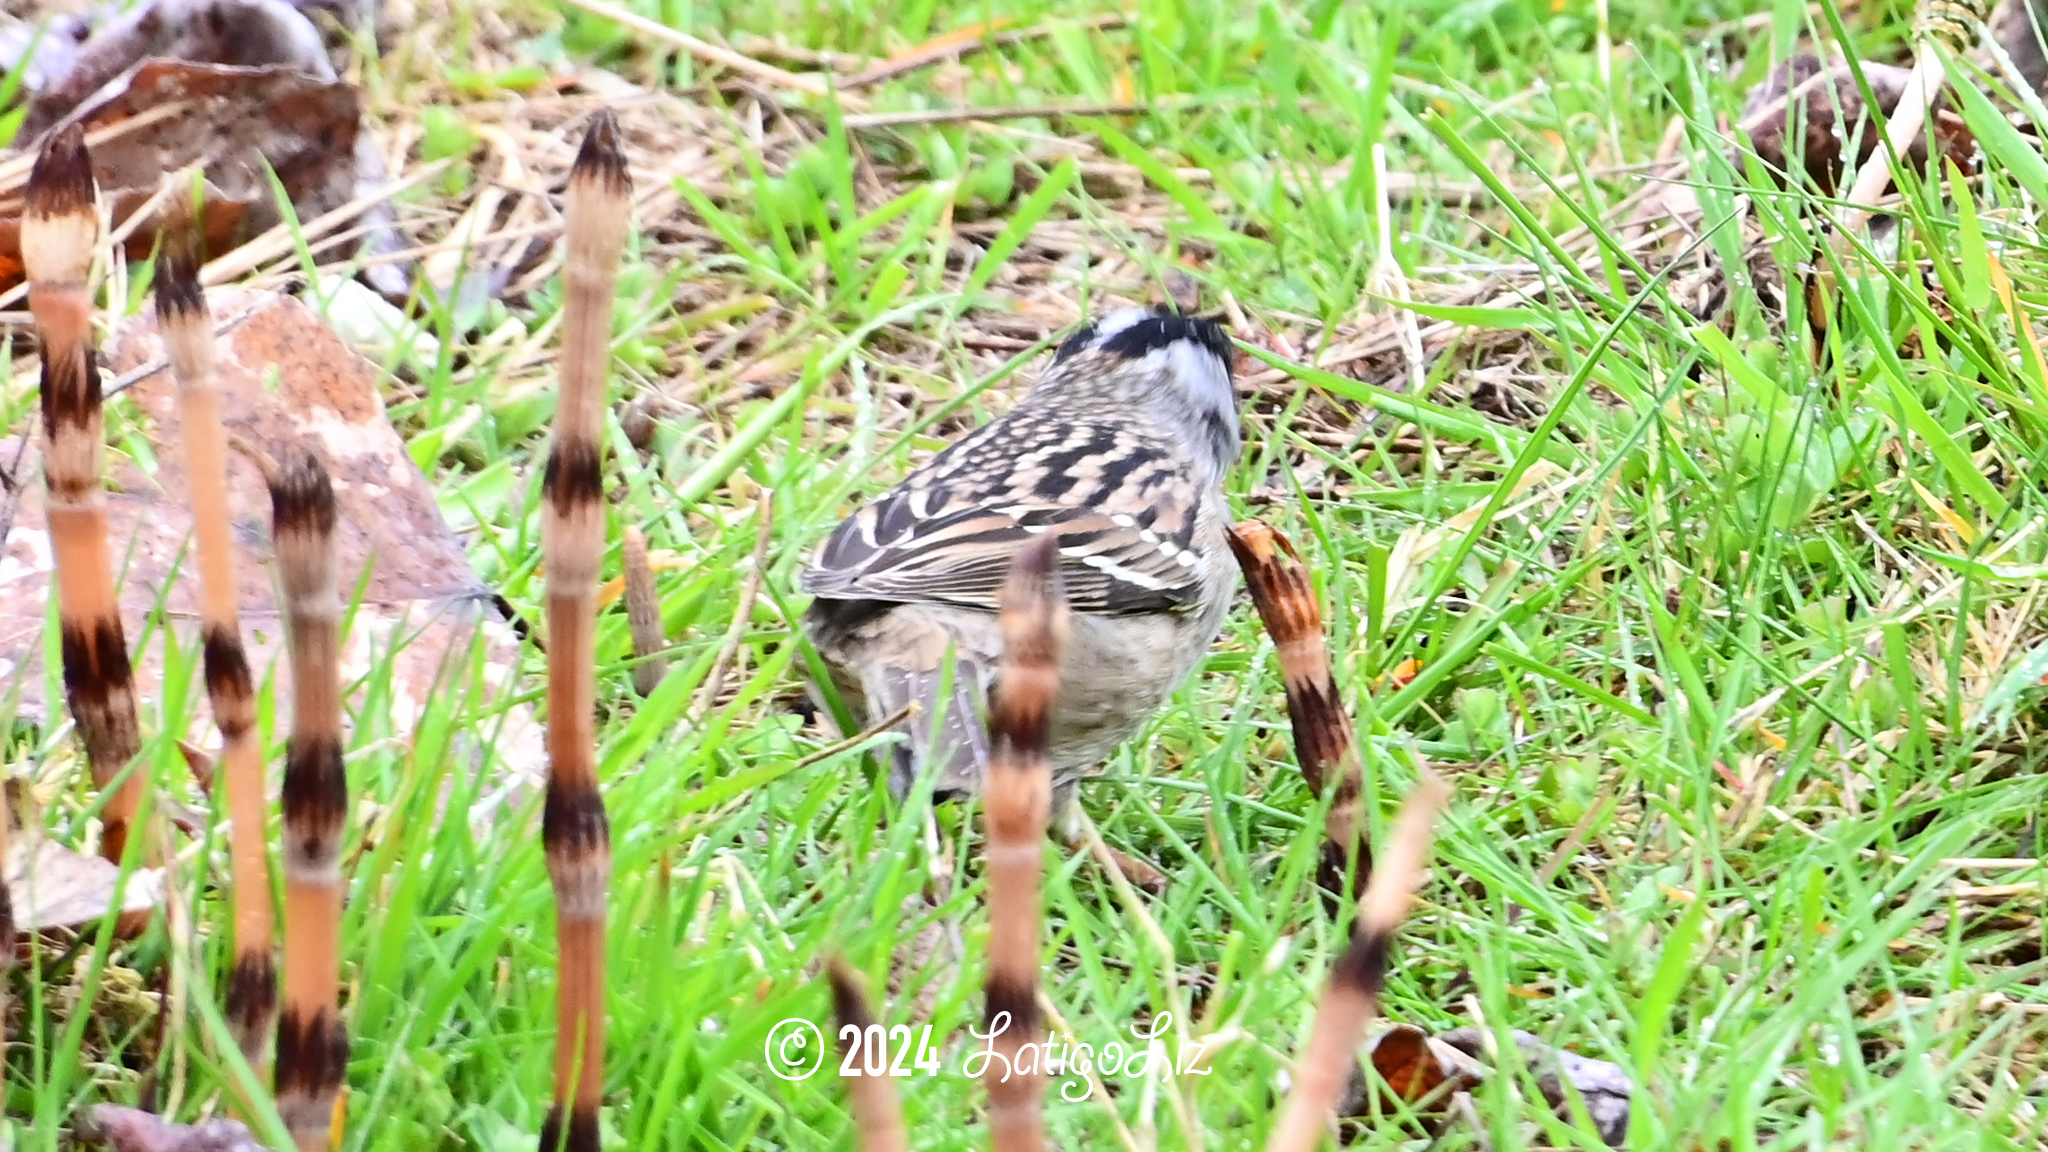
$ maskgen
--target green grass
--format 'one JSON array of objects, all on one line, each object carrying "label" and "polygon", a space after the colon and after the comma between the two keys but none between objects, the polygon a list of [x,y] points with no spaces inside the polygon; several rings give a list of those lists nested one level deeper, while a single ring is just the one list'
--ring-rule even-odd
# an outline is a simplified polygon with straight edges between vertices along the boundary
[{"label": "green grass", "polygon": [[[615,838],[608,1141],[628,1148],[849,1148],[842,1092],[831,1073],[792,1083],[765,1074],[762,1049],[779,1020],[828,1021],[816,966],[835,949],[891,988],[885,1017],[944,1044],[939,1074],[900,1081],[919,1149],[983,1145],[968,1077],[984,932],[970,812],[891,806],[853,750],[791,712],[807,671],[793,573],[829,525],[963,427],[999,411],[1045,359],[1044,341],[984,339],[1006,312],[1154,294],[1178,276],[1292,341],[1285,356],[1254,340],[1246,449],[1231,498],[1294,537],[1318,569],[1381,820],[1428,762],[1457,784],[1431,879],[1398,946],[1386,1015],[1426,1027],[1518,1028],[1629,1069],[1639,1082],[1631,1148],[2040,1147],[2041,897],[1970,904],[1954,885],[2048,881],[2039,868],[1958,868],[1954,858],[2033,858],[2042,800],[2040,616],[2048,381],[2026,326],[2048,308],[2048,257],[2036,235],[2048,165],[1987,101],[1963,104],[1990,162],[1966,184],[1911,185],[1896,258],[1837,260],[1816,243],[1825,201],[1778,188],[1714,128],[1803,34],[1838,34],[1795,3],[1233,3],[1139,0],[1128,28],[1090,29],[1080,8],[1033,1],[674,3],[638,8],[694,33],[882,57],[972,19],[1051,33],[862,91],[876,111],[1144,99],[1146,116],[850,131],[821,104],[752,147],[753,100],[571,8],[422,8],[420,39],[368,69],[380,117],[427,117],[435,156],[471,150],[462,119],[561,60],[679,87],[721,131],[721,177],[675,188],[680,207],[638,241],[622,285],[615,395],[678,397],[647,453],[614,436],[615,518],[693,562],[661,577],[675,668],[653,699],[631,697],[623,613],[603,620],[603,771]],[[1170,874],[1163,895],[1131,898],[1085,857],[1048,856],[1048,992],[1078,1039],[1101,1046],[1172,1010],[1171,1049],[1203,1040],[1209,1070],[1050,1107],[1062,1147],[1255,1147],[1343,933],[1312,883],[1321,816],[1293,766],[1273,651],[1242,604],[1205,667],[1083,793],[1104,838]],[[507,771],[474,664],[417,732],[358,731],[350,783],[376,818],[355,862],[344,942],[353,1037],[347,1149],[529,1148],[546,1104],[553,1039],[552,909],[533,806],[477,827],[460,814]],[[133,1100],[144,1068],[184,1117],[219,1107],[230,1045],[205,994],[161,1037],[132,975],[175,969],[200,992],[226,968],[219,837],[181,858],[181,927],[112,949],[102,931],[10,978],[23,1030],[8,1050],[5,1131],[19,1148],[58,1148],[62,1120],[86,1102]],[[491,338],[513,320],[535,332],[556,306],[551,286],[475,327],[432,316],[444,355],[392,387],[392,407],[486,579],[537,616],[537,448],[552,405],[547,372]],[[1676,116],[1701,215],[1668,243],[1635,243],[1625,202]],[[1492,1148],[1598,1147],[1547,1114],[1526,1077],[1494,1079],[1475,1093]],[[750,576],[757,492],[774,492],[766,577],[725,694],[699,716],[692,707]],[[1418,300],[1415,321],[1460,326],[1409,392],[1380,232]],[[1489,189],[1473,206],[1381,193],[1369,153],[1379,145],[1391,171]],[[1862,10],[1844,30],[1872,58],[1899,53],[1905,13]],[[1679,306],[1705,268],[1735,268],[1719,324],[1698,325]],[[15,775],[71,754],[63,739],[25,729],[12,746]],[[195,692],[191,652],[174,654],[166,715],[182,716]],[[1520,418],[1468,401],[1486,382],[1521,399]],[[148,762],[164,787],[187,787],[162,739]],[[83,836],[81,771],[56,834]],[[1137,200],[1102,183],[1107,162],[1143,179]],[[760,321],[738,356],[708,357],[722,337]],[[1826,292],[1824,332],[1803,323],[1811,291]],[[1364,1147],[1415,1139],[1387,1120]],[[1753,42],[1720,26],[1756,11]],[[460,197],[477,172],[424,193]],[[1438,1146],[1479,1146],[1460,1124]]]}]

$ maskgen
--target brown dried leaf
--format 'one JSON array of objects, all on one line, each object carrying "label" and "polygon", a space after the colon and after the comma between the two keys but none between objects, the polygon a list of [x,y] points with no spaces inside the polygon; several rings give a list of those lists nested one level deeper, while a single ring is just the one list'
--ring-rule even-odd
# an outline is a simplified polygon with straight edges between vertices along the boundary
[{"label": "brown dried leaf", "polygon": [[361,109],[361,94],[352,86],[283,65],[253,68],[173,60],[150,60],[137,67],[120,92],[90,101],[67,118],[91,131],[149,116],[155,122],[94,148],[95,173],[104,189],[154,191],[163,174],[204,161],[206,175],[227,198],[252,203],[250,227],[265,228],[278,219],[264,167],[272,167],[302,219],[342,205],[355,193],[355,148]]},{"label": "brown dried leaf", "polygon": [[1437,1090],[1451,1077],[1430,1051],[1427,1034],[1420,1028],[1410,1025],[1396,1025],[1380,1037],[1371,1052],[1372,1066],[1394,1094],[1404,1102],[1413,1103],[1421,1100]]},{"label": "brown dried leaf", "polygon": [[[253,204],[253,198],[233,199],[209,181],[205,188],[206,202],[200,220],[207,252],[222,253],[234,245]],[[21,201],[17,198],[0,204],[0,285],[1,290],[21,281],[23,275],[20,259],[19,233]],[[106,194],[112,219],[122,222],[141,210],[154,193],[154,188],[116,188]],[[122,248],[125,258],[132,261],[147,260],[154,248],[157,228],[154,218],[129,234]],[[103,181],[106,175],[99,173],[99,153],[94,153],[96,173]]]},{"label": "brown dried leaf", "polygon": [[[231,435],[263,450],[306,437],[316,439],[329,460],[341,514],[337,530],[341,588],[352,591],[370,569],[343,656],[349,682],[387,661],[390,668],[389,714],[357,717],[378,732],[410,733],[450,671],[464,684],[472,642],[485,644],[484,693],[504,691],[519,671],[518,642],[496,615],[495,596],[469,566],[462,543],[442,517],[434,493],[385,415],[376,369],[351,350],[316,314],[294,298],[267,293],[217,292],[211,295],[217,324],[223,416]],[[144,371],[131,392],[156,463],[151,474],[127,460],[114,467],[108,502],[114,553],[124,558],[122,607],[135,630],[160,599],[182,645],[197,645],[198,589],[189,571],[166,587],[186,548],[192,524],[173,381],[163,369],[163,348],[152,314],[126,321],[109,343],[105,359],[115,375]],[[44,609],[51,563],[41,492],[30,463],[17,474],[20,499],[0,566],[0,670],[28,669],[19,679],[25,715],[41,714]],[[241,550],[236,573],[244,640],[259,681],[282,650],[283,631],[269,576],[270,499],[261,474],[251,461],[234,454],[229,461],[229,509]],[[493,739],[504,763],[540,765],[542,759],[530,711],[518,707]],[[161,652],[153,645],[138,660],[137,691],[152,698],[161,684]],[[290,695],[288,663],[277,660],[278,694]],[[0,445],[0,463],[14,458],[18,441]]]},{"label": "brown dried leaf", "polygon": [[96,28],[81,42],[45,44],[31,63],[31,105],[21,130],[21,139],[36,139],[102,90],[148,59],[216,64],[247,68],[282,66],[328,81],[335,77],[318,31],[302,13],[280,0],[146,0]]},{"label": "brown dried leaf", "polygon": [[[1752,147],[1775,173],[1788,173],[1797,162],[1822,195],[1835,192],[1844,170],[1843,152],[1850,138],[1858,141],[1855,163],[1859,166],[1878,149],[1881,133],[1868,119],[1861,92],[1846,62],[1827,64],[1814,54],[1804,52],[1779,66],[1749,94],[1740,123]],[[1942,155],[1967,171],[1972,163],[1974,137],[1944,99],[1937,101],[1931,118]],[[1882,113],[1889,117],[1905,91],[1911,70],[1865,60],[1859,64]],[[1927,164],[1927,140],[1924,128],[1908,150],[1908,161],[1917,168]]]},{"label": "brown dried leaf", "polygon": [[[95,176],[117,223],[125,221],[158,191],[165,174],[202,163],[207,185],[203,224],[209,253],[216,255],[231,249],[239,239],[271,227],[281,219],[265,172],[273,169],[302,220],[347,204],[356,190],[360,94],[350,85],[314,78],[287,67],[253,69],[152,59],[137,68],[121,91],[93,101],[62,122],[79,122],[89,131],[130,123],[135,128],[97,144],[91,149]],[[0,289],[20,282],[19,245],[20,183],[0,190]],[[156,243],[156,223],[152,218],[129,234],[125,251],[129,259],[145,259]]]},{"label": "brown dried leaf", "polygon": [[[31,150],[47,131],[73,122],[98,135],[92,146],[95,175],[119,223],[157,192],[166,174],[201,165],[209,182],[205,227],[209,252],[216,255],[281,220],[266,172],[274,170],[300,219],[307,219],[344,205],[357,193],[359,175],[381,180],[383,173],[359,171],[367,159],[381,166],[375,150],[359,148],[360,93],[337,79],[312,22],[283,0],[153,0],[109,21],[73,50],[55,46],[24,65],[37,83],[19,138]],[[0,288],[20,280],[17,227],[20,183],[27,170],[16,161],[0,184]],[[155,243],[156,225],[151,219],[129,234],[128,258],[144,259]]]},{"label": "brown dried leaf", "polygon": [[[16,929],[28,933],[55,928],[75,928],[98,923],[115,904],[119,866],[95,855],[84,855],[40,837],[33,842],[19,841],[10,844],[3,872],[13,908]],[[130,874],[118,906],[123,916],[148,912],[163,901],[162,875],[154,870],[139,870]]]},{"label": "brown dried leaf", "polygon": [[[1486,1069],[1460,1051],[1445,1044],[1415,1025],[1393,1024],[1367,1040],[1367,1058],[1377,1076],[1385,1083],[1378,1106],[1381,1112],[1390,1111],[1395,1101],[1386,1099],[1389,1094],[1403,1106],[1440,1109],[1454,1093],[1468,1090],[1486,1078]],[[1368,1094],[1368,1080],[1361,1069],[1353,1073],[1339,1105],[1339,1116],[1356,1117],[1369,1115],[1373,1110]]]}]

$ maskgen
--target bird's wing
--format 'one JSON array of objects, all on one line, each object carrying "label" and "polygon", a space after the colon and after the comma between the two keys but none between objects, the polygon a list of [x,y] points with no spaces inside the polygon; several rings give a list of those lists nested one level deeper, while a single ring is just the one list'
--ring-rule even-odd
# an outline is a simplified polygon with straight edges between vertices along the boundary
[{"label": "bird's wing", "polygon": [[[1206,514],[1201,493],[1164,447],[1128,432],[1095,428],[1023,430],[1029,451],[992,455],[986,443],[965,460],[971,437],[837,527],[799,582],[805,591],[828,598],[947,603],[994,610],[999,589],[1014,555],[1028,540],[1050,531],[1060,538],[1060,566],[1071,604],[1078,612],[1123,613],[1184,609],[1197,601],[1210,563],[1195,547],[1199,520]],[[983,462],[1000,459],[1000,471]]]}]

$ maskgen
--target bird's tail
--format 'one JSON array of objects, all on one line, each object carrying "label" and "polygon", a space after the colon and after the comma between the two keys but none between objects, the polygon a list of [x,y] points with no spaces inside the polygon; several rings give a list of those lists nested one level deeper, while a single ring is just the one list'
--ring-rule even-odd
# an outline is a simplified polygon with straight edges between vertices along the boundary
[{"label": "bird's tail", "polygon": [[863,673],[862,688],[875,723],[910,709],[898,726],[909,738],[895,746],[890,772],[890,789],[901,798],[922,778],[929,780],[936,799],[978,792],[990,752],[983,714],[989,671],[980,660],[962,653],[932,669],[886,665],[874,666]]}]

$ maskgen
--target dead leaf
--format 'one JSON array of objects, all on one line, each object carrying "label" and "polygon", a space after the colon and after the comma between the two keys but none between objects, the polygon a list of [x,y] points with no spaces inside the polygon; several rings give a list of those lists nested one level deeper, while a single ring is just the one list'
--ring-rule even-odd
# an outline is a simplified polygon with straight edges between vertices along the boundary
[{"label": "dead leaf", "polygon": [[[484,645],[482,695],[510,691],[519,672],[519,642],[497,615],[496,596],[468,564],[462,542],[445,522],[431,487],[385,416],[376,369],[355,353],[303,303],[278,294],[221,291],[210,294],[217,324],[223,416],[231,434],[259,448],[310,437],[318,441],[332,468],[341,517],[337,532],[343,590],[363,589],[343,656],[345,683],[388,666],[388,690],[373,697],[385,712],[350,715],[376,733],[411,734],[450,674],[466,685],[472,643]],[[152,471],[117,455],[107,496],[114,554],[123,558],[122,606],[135,636],[161,598],[167,621],[188,650],[197,644],[198,585],[188,571],[170,580],[186,549],[192,524],[175,397],[153,315],[139,315],[120,326],[104,354],[111,374],[144,371],[130,392],[153,457]],[[51,561],[40,484],[33,483],[33,451],[17,476],[19,502],[0,562],[0,671],[19,683],[23,715],[45,715],[40,668]],[[274,662],[279,699],[289,699],[289,664],[281,660],[283,633],[269,574],[270,497],[255,464],[231,453],[228,506],[241,550],[236,573],[244,640],[259,683]],[[503,730],[489,734],[502,763],[537,768],[544,761],[530,709],[507,711]],[[138,659],[137,690],[145,700],[156,697],[162,681],[162,650],[153,644]],[[0,462],[12,460],[20,447],[20,430],[12,444],[0,444]],[[214,736],[203,714],[193,719],[203,744]],[[497,797],[474,813],[480,820],[505,797]],[[526,780],[505,782],[509,793]]]},{"label": "dead leaf", "polygon": [[331,82],[335,76],[317,28],[304,15],[282,0],[147,0],[103,22],[66,54],[62,44],[54,50],[70,57],[66,63],[44,58],[40,49],[34,62],[38,73],[20,139],[35,139],[71,115],[73,111],[147,60],[198,62],[249,68],[281,67]]},{"label": "dead leaf", "polygon": [[1399,1099],[1409,1103],[1420,1101],[1441,1087],[1449,1078],[1443,1066],[1429,1051],[1428,1036],[1422,1029],[1409,1025],[1396,1025],[1381,1036],[1371,1051],[1371,1061],[1375,1070]]},{"label": "dead leaf", "polygon": [[[5,862],[5,882],[12,901],[16,928],[26,934],[54,928],[77,928],[98,923],[116,904],[116,889],[120,868],[96,855],[83,855],[47,839],[38,838],[33,842],[11,842]],[[117,908],[124,915],[147,913],[162,902],[163,886],[160,871],[147,868],[130,873]]]},{"label": "dead leaf", "polygon": [[[1443,1107],[1454,1093],[1468,1090],[1486,1077],[1486,1070],[1465,1054],[1440,1042],[1418,1026],[1394,1023],[1367,1040],[1368,1061],[1387,1089],[1401,1105],[1412,1108],[1421,1105],[1434,1110]],[[1368,1082],[1361,1068],[1354,1073],[1339,1104],[1339,1116],[1354,1117],[1371,1115],[1373,1108],[1368,1096]],[[1391,1111],[1394,1102],[1385,1100],[1383,1092],[1379,1111]]]},{"label": "dead leaf", "polygon": [[[157,193],[166,174],[202,163],[207,187],[203,224],[209,254],[218,255],[282,219],[268,181],[273,170],[301,220],[345,205],[356,193],[360,95],[351,85],[319,80],[287,67],[253,69],[152,59],[138,67],[121,90],[90,102],[60,123],[78,122],[89,132],[131,126],[92,146],[93,171],[117,225],[127,221]],[[20,282],[18,226],[22,170],[0,186],[0,289]],[[125,253],[129,259],[145,259],[155,245],[156,225],[151,218],[129,233]]]},{"label": "dead leaf", "polygon": [[117,1152],[267,1152],[241,1122],[218,1118],[190,1125],[169,1122],[156,1115],[138,1109],[102,1104],[88,1108],[74,1120],[74,1135],[79,1143],[108,1145]]},{"label": "dead leaf", "polygon": [[[1802,53],[1773,70],[1750,94],[1739,123],[1754,150],[1780,177],[1800,164],[1808,178],[1823,195],[1835,192],[1844,170],[1844,150],[1851,137],[1857,141],[1856,165],[1860,165],[1878,149],[1881,132],[1869,122],[1860,90],[1846,62],[1827,64],[1813,53]],[[1967,172],[1973,166],[1974,136],[1944,100],[1937,100],[1931,119],[1942,154]],[[1859,65],[1882,112],[1888,117],[1906,90],[1910,69],[1863,60]],[[1917,168],[1925,168],[1928,154],[1925,130],[1909,147],[1907,160]]]},{"label": "dead leaf", "polygon": [[149,60],[136,67],[120,90],[88,101],[58,123],[77,122],[89,132],[148,118],[147,124],[93,148],[95,174],[104,190],[153,192],[164,174],[204,161],[206,176],[225,198],[250,205],[248,228],[265,229],[278,220],[265,168],[272,168],[301,218],[309,218],[345,204],[356,187],[355,155],[362,99],[353,86],[284,65],[251,68],[180,60]]},{"label": "dead leaf", "polygon": [[[120,222],[157,189],[164,174],[201,165],[210,183],[207,251],[217,255],[281,220],[265,170],[274,170],[300,220],[311,219],[389,182],[382,151],[360,130],[361,98],[355,87],[339,80],[315,25],[288,0],[148,0],[103,22],[80,44],[77,26],[47,38],[30,60],[16,60],[32,98],[17,140],[28,155],[50,129],[74,122],[102,136],[91,143],[96,175]],[[379,201],[363,211],[364,248],[373,254],[400,248],[390,205]],[[28,168],[17,159],[0,180],[0,220],[18,216],[18,191]],[[407,293],[409,280],[401,268],[377,263],[364,274],[381,293]],[[0,287],[19,281],[19,270],[8,266],[18,248],[10,230],[0,236]],[[146,220],[129,238],[129,258],[145,256],[154,243],[155,222]]]}]

